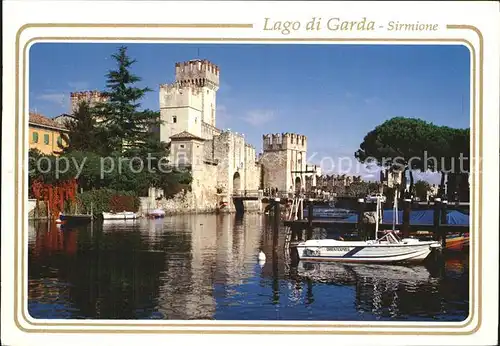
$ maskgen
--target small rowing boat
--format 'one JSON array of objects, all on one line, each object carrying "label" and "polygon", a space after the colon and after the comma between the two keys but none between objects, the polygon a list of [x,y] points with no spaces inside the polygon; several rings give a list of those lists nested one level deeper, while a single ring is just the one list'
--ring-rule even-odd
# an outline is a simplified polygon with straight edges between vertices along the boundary
[{"label": "small rowing boat", "polygon": [[138,218],[138,216],[136,213],[132,212],[122,211],[124,212],[113,213],[115,212],[102,212],[103,221],[104,220],[133,220]]},{"label": "small rowing boat", "polygon": [[154,209],[148,213],[148,216],[151,218],[158,219],[156,218],[161,218],[165,217],[165,211],[161,209]]}]

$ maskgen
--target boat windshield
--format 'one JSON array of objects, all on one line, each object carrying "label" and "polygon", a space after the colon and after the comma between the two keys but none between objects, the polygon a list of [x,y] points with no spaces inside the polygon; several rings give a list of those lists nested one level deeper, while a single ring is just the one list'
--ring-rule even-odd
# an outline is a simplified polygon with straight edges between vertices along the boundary
[{"label": "boat windshield", "polygon": [[393,232],[390,232],[385,235],[377,240],[377,242],[383,242],[394,243],[398,243],[401,241],[397,235]]}]

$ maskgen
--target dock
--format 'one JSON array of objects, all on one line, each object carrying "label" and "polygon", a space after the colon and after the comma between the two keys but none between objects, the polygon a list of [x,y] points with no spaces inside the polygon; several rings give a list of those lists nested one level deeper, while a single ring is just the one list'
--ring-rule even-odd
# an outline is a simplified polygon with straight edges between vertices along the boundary
[{"label": "dock", "polygon": [[[284,219],[278,218],[285,227],[289,244],[294,244],[301,238],[306,241],[312,238],[313,229],[331,229],[341,234],[355,231],[366,239],[373,239],[376,227],[375,222],[367,222],[365,213],[373,210],[373,205],[362,198],[357,199],[357,207],[350,217],[344,218],[338,218],[318,217],[314,215],[314,208],[323,202],[317,200],[296,198],[292,203],[291,210],[287,210],[287,214]],[[401,232],[403,237],[415,236],[422,232],[429,233],[433,239],[441,241],[444,249],[447,234],[468,233],[470,229],[467,216],[467,223],[458,224],[448,223],[448,212],[455,210],[462,210],[468,207],[469,203],[455,203],[448,205],[448,201],[437,199],[431,204],[427,202],[416,202],[409,199],[400,199],[402,208],[397,211],[403,215],[394,226],[395,229]],[[417,205],[415,212],[423,213],[429,218],[432,214],[430,222],[425,223],[419,222],[411,222],[412,205]],[[283,201],[279,198],[270,198],[270,208],[274,215],[282,215],[281,209]],[[385,222],[382,217],[382,221],[378,225],[380,231],[393,229],[393,223]],[[280,228],[275,221],[274,232],[278,233]],[[422,209],[423,204],[430,207],[426,209]],[[305,238],[301,235],[305,234]]]}]

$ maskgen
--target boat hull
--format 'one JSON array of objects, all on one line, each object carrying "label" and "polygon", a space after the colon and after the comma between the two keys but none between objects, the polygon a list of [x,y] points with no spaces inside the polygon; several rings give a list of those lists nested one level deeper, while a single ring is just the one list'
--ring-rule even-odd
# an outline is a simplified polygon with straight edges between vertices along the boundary
[{"label": "boat hull", "polygon": [[118,213],[109,213],[103,212],[102,214],[103,220],[134,220],[138,218],[138,216],[137,214],[132,212]]},{"label": "boat hull", "polygon": [[325,244],[314,244],[301,243],[297,245],[297,249],[300,261],[325,261],[336,262],[359,263],[398,263],[421,262],[427,258],[433,250],[439,248],[439,243],[431,241],[425,242],[416,242],[405,244],[380,244],[365,242],[350,242],[335,241]]},{"label": "boat hull", "polygon": [[67,215],[61,214],[58,219],[58,223],[61,224],[67,225],[86,224],[91,222],[92,220],[92,216],[90,215]]},{"label": "boat hull", "polygon": [[446,250],[455,251],[462,251],[468,249],[469,245],[469,236],[467,233],[466,235],[452,236],[448,236],[446,239]]},{"label": "boat hull", "polygon": [[156,219],[160,218],[164,218],[165,216],[165,211],[161,209],[156,209],[148,213],[148,217],[151,218]]}]

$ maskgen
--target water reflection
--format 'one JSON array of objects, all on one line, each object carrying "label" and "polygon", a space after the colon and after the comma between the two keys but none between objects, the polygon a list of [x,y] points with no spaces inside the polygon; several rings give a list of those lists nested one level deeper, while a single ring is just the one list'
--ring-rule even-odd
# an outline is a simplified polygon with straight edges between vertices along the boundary
[{"label": "water reflection", "polygon": [[[29,247],[29,311],[34,318],[155,319],[277,320],[369,320],[386,319],[409,320],[464,320],[468,313],[468,257],[463,256],[419,266],[352,265],[298,262],[292,253],[285,252],[283,238],[274,239],[271,231],[272,217],[253,215],[238,217],[227,215],[186,215],[153,220],[108,221],[94,224],[78,229],[66,229],[44,223],[30,224]],[[265,262],[259,262],[258,254],[261,249],[266,255]]]}]

